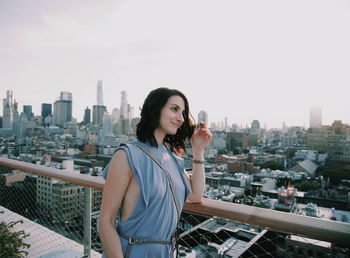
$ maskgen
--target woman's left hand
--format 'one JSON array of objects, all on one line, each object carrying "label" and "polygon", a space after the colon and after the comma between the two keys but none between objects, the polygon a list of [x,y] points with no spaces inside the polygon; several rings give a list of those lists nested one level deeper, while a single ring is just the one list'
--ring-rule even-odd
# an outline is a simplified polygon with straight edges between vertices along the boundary
[{"label": "woman's left hand", "polygon": [[199,122],[201,123],[198,123],[190,140],[192,147],[193,150],[202,151],[207,147],[212,137],[212,135],[204,122]]}]

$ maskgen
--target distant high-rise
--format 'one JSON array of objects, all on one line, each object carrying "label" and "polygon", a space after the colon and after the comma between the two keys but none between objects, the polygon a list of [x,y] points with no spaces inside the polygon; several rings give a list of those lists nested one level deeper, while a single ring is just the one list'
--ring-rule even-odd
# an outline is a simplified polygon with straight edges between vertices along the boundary
[{"label": "distant high-rise", "polygon": [[44,121],[46,117],[52,114],[52,104],[44,103],[42,103],[41,108],[41,113],[42,121]]},{"label": "distant high-rise", "polygon": [[207,126],[208,124],[208,116],[207,112],[206,112],[202,110],[202,111],[199,112],[198,117],[198,122],[204,122]]},{"label": "distant high-rise", "polygon": [[103,116],[106,111],[107,111],[106,106],[100,105],[93,105],[93,123],[94,125],[101,126],[103,121]]},{"label": "distant high-rise", "polygon": [[126,118],[121,117],[120,121],[119,121],[122,135],[123,134],[129,134],[130,132],[130,121]]},{"label": "distant high-rise", "polygon": [[111,116],[108,112],[104,112],[103,116],[102,129],[102,135],[105,136],[113,136],[112,127],[112,120]]},{"label": "distant high-rise", "polygon": [[60,100],[63,100],[72,101],[72,93],[68,92],[61,92],[60,95]]},{"label": "distant high-rise", "polygon": [[135,134],[137,130],[137,126],[139,123],[141,119],[140,117],[135,117],[137,118],[133,118],[131,121],[130,126],[131,133]]},{"label": "distant high-rise", "polygon": [[253,120],[251,124],[251,128],[254,129],[260,129],[260,122],[257,120]]},{"label": "distant high-rise", "polygon": [[13,124],[12,128],[14,129],[15,124],[20,120],[20,118],[18,110],[18,104],[15,99],[12,107],[13,117]]},{"label": "distant high-rise", "polygon": [[212,130],[216,130],[217,128],[217,124],[215,122],[211,122],[210,127]]},{"label": "distant high-rise", "polygon": [[103,105],[103,90],[102,88],[103,82],[102,80],[98,80],[97,83],[97,101],[96,105],[93,105],[92,114],[92,121],[94,125],[98,126],[102,126],[104,113],[108,111],[107,110],[106,106]]},{"label": "distant high-rise", "polygon": [[128,108],[127,97],[127,93],[126,91],[122,91],[121,94],[121,109],[120,107],[121,117],[122,115],[124,119],[128,118]]},{"label": "distant high-rise", "polygon": [[33,114],[32,113],[32,106],[30,105],[23,105],[23,112],[28,120],[30,120]]},{"label": "distant high-rise", "polygon": [[235,123],[233,125],[232,123],[231,130],[229,131],[233,132],[237,132],[241,131],[239,125]]},{"label": "distant high-rise", "polygon": [[127,117],[128,120],[132,120],[134,117],[134,107],[132,107],[129,103],[127,106],[128,110]]},{"label": "distant high-rise", "polygon": [[13,92],[8,90],[6,92],[6,98],[3,99],[3,128],[12,128],[13,118]]},{"label": "distant high-rise", "polygon": [[320,107],[311,107],[310,110],[310,128],[321,128],[322,126],[322,108]]},{"label": "distant high-rise", "polygon": [[91,111],[87,106],[84,112],[84,115],[83,124],[87,124],[91,123]]},{"label": "distant high-rise", "polygon": [[260,128],[260,122],[257,120],[253,120],[251,124],[251,128],[247,131],[249,132],[248,137],[248,145],[251,146],[256,146],[258,143],[260,136],[261,129]]},{"label": "distant high-rise", "polygon": [[103,103],[103,87],[102,89],[103,82],[102,80],[98,80],[97,83],[97,105],[101,105],[101,106],[105,105]]},{"label": "distant high-rise", "polygon": [[61,92],[60,97],[59,99],[54,102],[54,113],[53,117],[55,126],[56,125],[61,126],[65,125],[63,124],[72,120],[72,93],[68,92]]},{"label": "distant high-rise", "polygon": [[112,115],[111,113],[112,118],[112,122],[115,123],[119,121],[120,117],[121,113],[120,115],[120,110],[118,108],[114,108],[112,111]]}]

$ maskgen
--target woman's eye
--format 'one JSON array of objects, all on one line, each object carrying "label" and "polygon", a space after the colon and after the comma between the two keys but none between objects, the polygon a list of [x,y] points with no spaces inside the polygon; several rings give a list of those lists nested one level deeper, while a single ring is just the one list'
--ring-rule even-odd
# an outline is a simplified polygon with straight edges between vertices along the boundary
[{"label": "woman's eye", "polygon": [[178,110],[177,107],[172,107],[171,110],[176,111]]}]

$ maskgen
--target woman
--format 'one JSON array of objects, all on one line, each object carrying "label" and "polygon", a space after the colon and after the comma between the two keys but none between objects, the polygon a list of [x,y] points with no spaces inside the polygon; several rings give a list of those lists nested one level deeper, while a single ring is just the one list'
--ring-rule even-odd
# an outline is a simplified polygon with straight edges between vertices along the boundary
[{"label": "woman", "polygon": [[[179,217],[179,213],[187,199],[192,202],[201,203],[205,184],[204,159],[204,151],[212,137],[209,130],[204,123],[200,123],[195,127],[189,111],[189,106],[186,98],[179,90],[164,88],[159,88],[150,92],[143,105],[141,112],[141,119],[137,127],[137,141],[120,145],[111,161],[104,171],[106,182],[104,188],[100,216],[100,235],[105,257],[161,257],[168,258],[173,256],[174,244],[173,237]],[[187,138],[191,141],[193,157],[193,167],[192,174],[190,178],[184,168],[184,161],[179,157],[186,151],[184,142]],[[117,215],[117,225],[115,225]]]}]

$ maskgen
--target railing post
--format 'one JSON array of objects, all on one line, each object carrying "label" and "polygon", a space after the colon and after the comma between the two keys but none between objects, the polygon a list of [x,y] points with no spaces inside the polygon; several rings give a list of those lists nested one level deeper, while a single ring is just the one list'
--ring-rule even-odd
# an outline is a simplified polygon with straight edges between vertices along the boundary
[{"label": "railing post", "polygon": [[84,257],[90,257],[91,255],[91,207],[92,206],[91,201],[92,200],[91,189],[90,187],[84,186]]}]

